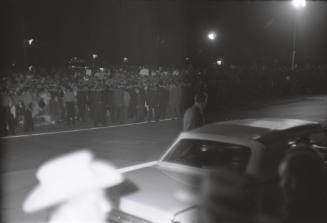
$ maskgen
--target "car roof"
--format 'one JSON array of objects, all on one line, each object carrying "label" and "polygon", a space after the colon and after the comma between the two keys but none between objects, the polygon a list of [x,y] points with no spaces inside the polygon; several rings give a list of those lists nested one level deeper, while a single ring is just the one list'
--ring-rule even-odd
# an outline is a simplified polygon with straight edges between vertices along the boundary
[{"label": "car roof", "polygon": [[275,118],[259,118],[255,119],[244,119],[234,120],[212,123],[196,129],[189,131],[192,133],[211,136],[216,135],[221,135],[229,137],[238,138],[248,139],[253,140],[258,140],[263,137],[268,135],[273,132],[289,130],[295,128],[309,126],[320,126],[319,123],[311,121],[297,119]]}]

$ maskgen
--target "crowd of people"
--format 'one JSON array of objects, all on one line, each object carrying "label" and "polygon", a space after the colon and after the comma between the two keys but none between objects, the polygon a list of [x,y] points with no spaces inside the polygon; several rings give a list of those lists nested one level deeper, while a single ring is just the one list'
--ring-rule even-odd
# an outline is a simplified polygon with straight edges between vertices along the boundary
[{"label": "crowd of people", "polygon": [[3,79],[1,88],[2,100],[1,110],[4,118],[1,127],[2,135],[9,134],[15,134],[15,129],[21,124],[25,131],[33,130],[35,126],[46,124],[56,124],[64,121],[67,125],[73,125],[77,122],[93,122],[95,126],[111,123],[120,123],[159,120],[169,117],[174,118],[180,117],[181,112],[187,108],[190,100],[189,95],[192,95],[191,82],[192,77],[188,69],[167,69],[159,68],[151,71],[146,68],[130,68],[126,69],[118,68],[109,68],[103,71],[89,74],[83,70],[69,70],[46,73],[39,70],[22,73],[11,73]]},{"label": "crowd of people", "polygon": [[315,67],[309,66],[298,68],[293,71],[281,66],[274,66],[270,67],[258,66],[243,68],[232,66],[212,66],[205,69],[183,68],[146,67],[124,66],[103,68],[99,71],[84,69],[56,69],[50,70],[33,68],[26,72],[9,71],[1,78],[1,135],[14,134],[19,127],[25,131],[32,131],[36,126],[63,123],[73,125],[77,122],[93,122],[94,126],[115,123],[138,122],[182,117],[187,108],[193,103],[193,96],[198,92],[206,92],[208,96],[208,109],[213,112],[221,108],[249,102],[252,100],[300,94],[326,93],[327,71],[326,66]]}]

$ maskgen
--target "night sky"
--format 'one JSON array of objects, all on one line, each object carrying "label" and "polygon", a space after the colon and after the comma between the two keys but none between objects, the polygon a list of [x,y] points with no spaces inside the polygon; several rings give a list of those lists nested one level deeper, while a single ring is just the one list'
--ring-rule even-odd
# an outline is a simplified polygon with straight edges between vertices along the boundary
[{"label": "night sky", "polygon": [[[90,1],[76,0],[32,0],[28,1],[18,0],[11,0],[4,4],[5,14],[5,44],[7,51],[5,65],[13,63],[21,67],[23,63],[23,39],[34,38],[36,42],[28,50],[29,63],[44,66],[63,66],[68,59],[75,56],[86,59],[91,59],[92,53],[97,53],[101,59],[109,63],[116,64],[121,62],[123,57],[128,57],[131,64],[148,64],[179,65],[183,63],[185,57],[190,57],[194,62],[206,60],[211,57],[222,57],[234,64],[248,64],[254,61],[269,63],[276,59],[285,64],[289,64],[291,55],[293,23],[295,17],[297,22],[297,62],[303,63],[308,61],[315,64],[327,63],[327,2],[308,2],[306,8],[298,13],[288,2],[252,1],[245,2],[241,1],[234,2],[182,0],[94,0]],[[216,30],[218,37],[215,42],[209,42],[206,38],[206,33],[210,30]]]}]

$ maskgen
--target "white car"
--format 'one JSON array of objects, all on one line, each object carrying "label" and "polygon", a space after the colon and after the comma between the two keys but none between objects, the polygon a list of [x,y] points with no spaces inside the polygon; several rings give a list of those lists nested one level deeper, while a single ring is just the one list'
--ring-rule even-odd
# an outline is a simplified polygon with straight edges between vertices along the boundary
[{"label": "white car", "polygon": [[228,165],[256,178],[262,183],[264,190],[269,191],[265,196],[267,202],[263,202],[263,209],[271,210],[279,204],[280,200],[276,195],[278,187],[277,169],[279,163],[286,151],[300,139],[308,139],[313,145],[325,150],[327,143],[325,130],[319,123],[303,120],[267,118],[263,119],[246,119],[221,122],[210,124],[188,132],[182,132],[179,136],[163,155],[160,160],[142,164],[136,169],[126,168],[122,170],[129,182],[136,184],[134,188],[128,183],[120,188],[120,196],[117,201],[116,206],[110,215],[109,222],[124,223],[142,223],[151,222],[155,223],[182,222],[198,222],[195,216],[196,202],[190,194],[196,190],[206,169],[220,165]]}]

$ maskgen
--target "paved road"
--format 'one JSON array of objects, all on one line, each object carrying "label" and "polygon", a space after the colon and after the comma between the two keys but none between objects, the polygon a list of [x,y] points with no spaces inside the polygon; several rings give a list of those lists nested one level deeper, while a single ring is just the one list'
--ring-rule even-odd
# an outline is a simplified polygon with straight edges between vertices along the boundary
[{"label": "paved road", "polygon": [[[4,188],[2,196],[3,201],[3,206],[4,222],[36,222],[45,218],[45,213],[28,216],[24,215],[20,209],[21,202],[28,192],[37,182],[34,176],[36,168],[43,162],[52,157],[74,150],[82,148],[89,148],[99,157],[112,161],[116,166],[121,167],[147,161],[158,159],[165,149],[179,133],[181,129],[181,125],[180,121],[165,121],[157,123],[147,123],[117,127],[111,127],[70,132],[56,132],[43,135],[12,137],[8,137],[3,140],[4,146],[2,157],[4,168],[2,175],[4,182]],[[327,96],[314,96],[279,100],[268,103],[262,103],[215,114],[214,119],[219,120],[242,118],[271,117],[280,117],[299,118],[316,121],[324,121],[327,117]]]}]

